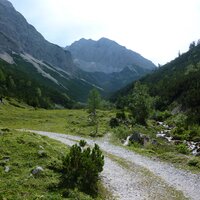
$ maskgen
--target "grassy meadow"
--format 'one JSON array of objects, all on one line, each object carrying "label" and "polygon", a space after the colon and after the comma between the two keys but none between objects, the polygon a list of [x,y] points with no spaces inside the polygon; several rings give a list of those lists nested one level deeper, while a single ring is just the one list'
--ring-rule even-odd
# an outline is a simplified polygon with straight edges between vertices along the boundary
[{"label": "grassy meadow", "polygon": [[[13,100],[9,101],[11,102],[6,101],[5,104],[0,104],[0,127],[4,128],[21,129],[23,128],[28,129],[46,131],[57,132],[67,134],[73,134],[77,135],[88,136],[92,134],[94,130],[94,126],[90,125],[89,115],[86,109],[82,109],[76,110],[72,109],[56,110],[34,109]],[[99,122],[98,131],[98,136],[102,136],[108,131],[109,127],[109,120],[115,114],[111,111],[100,111],[100,109],[97,113]]]},{"label": "grassy meadow", "polygon": [[[18,200],[37,199],[50,199],[54,200],[59,199],[81,199],[79,200],[103,199],[107,198],[106,195],[110,193],[99,182],[99,193],[97,197],[93,198],[77,190],[71,190],[60,188],[58,186],[61,173],[59,169],[62,165],[62,159],[69,151],[69,147],[61,143],[40,135],[32,133],[26,133],[15,130],[20,128],[39,130],[81,135],[84,136],[89,136],[93,130],[93,126],[90,126],[88,119],[88,114],[86,110],[53,110],[35,109],[12,99],[8,101],[4,101],[4,104],[0,104],[0,175],[0,200],[5,200],[14,199]],[[99,119],[99,136],[103,135],[108,129],[108,120],[111,114],[111,112],[98,111]],[[45,170],[37,176],[31,174],[31,171],[38,166],[40,166]],[[9,166],[9,172],[4,171]]]}]

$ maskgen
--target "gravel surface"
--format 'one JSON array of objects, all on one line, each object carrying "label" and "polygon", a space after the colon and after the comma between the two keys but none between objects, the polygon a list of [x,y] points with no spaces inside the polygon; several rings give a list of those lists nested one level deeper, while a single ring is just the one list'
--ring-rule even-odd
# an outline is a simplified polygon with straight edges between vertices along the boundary
[{"label": "gravel surface", "polygon": [[105,184],[113,193],[119,199],[123,200],[158,199],[158,200],[185,199],[200,200],[200,174],[193,174],[187,171],[181,170],[176,168],[169,164],[158,161],[153,160],[149,158],[142,156],[121,147],[110,144],[107,140],[93,140],[71,135],[66,135],[57,133],[38,131],[30,131],[42,135],[47,136],[54,139],[71,146],[78,140],[85,139],[89,145],[94,145],[96,142],[105,153],[105,161],[104,170],[101,175],[102,179]]}]

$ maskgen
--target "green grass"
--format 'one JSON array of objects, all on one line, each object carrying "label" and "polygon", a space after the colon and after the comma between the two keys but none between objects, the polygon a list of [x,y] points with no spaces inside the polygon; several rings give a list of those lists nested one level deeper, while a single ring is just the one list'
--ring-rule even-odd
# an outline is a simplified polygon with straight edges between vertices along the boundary
[{"label": "green grass", "polygon": [[[6,100],[5,104],[0,104],[0,127],[7,127],[15,129],[19,129],[23,128],[37,130],[56,132],[68,134],[72,134],[85,136],[89,136],[94,130],[94,126],[91,126],[89,122],[87,110],[55,110],[34,109],[12,100],[12,102]],[[109,129],[109,122],[110,118],[115,114],[109,111],[98,111],[97,113],[99,121],[99,127],[98,136],[103,136]]]},{"label": "green grass", "polygon": [[[128,128],[123,127],[119,128],[119,127],[112,129],[113,134],[112,135],[111,142],[117,145],[123,146],[122,145],[121,140],[126,138],[129,135],[135,131],[148,135],[152,139],[156,139],[158,145],[154,145],[150,142],[143,146],[141,144],[135,143],[131,144],[125,148],[138,153],[142,155],[150,157],[154,159],[158,159],[162,161],[174,164],[177,168],[181,168],[187,170],[189,170],[194,173],[200,173],[200,157],[196,157],[188,153],[184,154],[180,150],[180,145],[176,145],[170,144],[162,140],[163,139],[156,138],[156,132],[160,130],[161,130],[161,128],[150,121],[148,123],[148,127],[146,127],[138,125],[133,126],[131,130]],[[195,162],[192,161],[195,159]]]},{"label": "green grass", "polygon": [[[68,198],[63,198],[64,190],[57,187],[59,182],[60,172],[53,170],[54,166],[57,168],[62,165],[62,156],[68,153],[69,149],[65,145],[43,136],[32,133],[26,133],[15,130],[23,128],[39,130],[82,135],[84,136],[88,136],[93,127],[89,125],[87,116],[89,114],[84,110],[53,110],[35,109],[12,99],[4,100],[4,104],[0,104],[0,175],[0,200],[17,199],[15,200],[28,199],[68,199],[89,200],[94,199],[89,196],[77,190],[67,190]],[[108,123],[111,113],[109,112],[98,111],[99,118],[101,125],[99,128],[99,133],[103,135],[108,130]],[[97,199],[107,199],[109,193],[102,184],[100,181],[98,185],[99,191]],[[31,175],[31,171],[37,166],[41,166],[44,168],[44,172],[40,176],[36,176]],[[5,170],[6,165],[10,167],[10,171],[6,174]],[[38,151],[44,151],[40,156]]]},{"label": "green grass", "polygon": [[[53,163],[61,164],[61,156],[68,152],[68,148],[64,145],[42,136],[37,135],[32,133],[25,133],[12,130],[8,132],[1,132],[0,139],[0,172],[1,176],[0,181],[0,199],[61,199],[61,193],[56,191],[52,191],[48,188],[59,183],[59,173],[55,172],[49,168]],[[31,171],[37,166],[41,166],[45,170],[38,176],[32,176]],[[10,166],[10,171],[6,173],[5,170],[5,166]],[[45,153],[41,156],[37,153],[42,149]]]},{"label": "green grass", "polygon": [[[69,199],[88,200],[92,200],[93,198],[77,190],[71,190],[60,188],[58,187],[60,179],[61,172],[58,170],[62,168],[62,157],[69,152],[69,148],[63,144],[43,136],[38,135],[33,133],[28,133],[17,131],[7,129],[7,130],[0,131],[0,175],[1,173],[0,182],[0,199],[6,200],[13,199],[17,200],[42,199],[51,200],[62,199]],[[99,194],[95,199],[101,200],[107,198],[108,191],[104,187],[100,181],[99,186]],[[37,175],[32,175],[32,171],[36,166],[41,166],[44,170],[41,174]],[[68,191],[68,198],[64,198],[63,195],[65,190]],[[9,172],[5,172],[6,166],[9,166],[10,170]],[[42,154],[38,153],[42,150]]]}]

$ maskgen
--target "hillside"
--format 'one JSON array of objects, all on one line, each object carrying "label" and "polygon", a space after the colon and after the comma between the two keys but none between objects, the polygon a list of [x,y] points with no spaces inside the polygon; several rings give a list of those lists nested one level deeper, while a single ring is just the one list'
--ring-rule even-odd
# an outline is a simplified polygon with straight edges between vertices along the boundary
[{"label": "hillside", "polygon": [[[75,101],[83,102],[87,100],[87,96],[89,92],[95,85],[85,81],[71,75],[65,71],[54,67],[46,63],[46,64],[38,60],[27,54],[13,54],[10,58],[12,62],[9,63],[4,60],[8,61],[9,55],[4,53],[5,54],[0,54],[0,92],[1,96],[5,96],[12,97],[25,102],[31,106],[47,108],[58,107],[64,107],[71,108],[74,104]],[[3,60],[1,58],[1,57],[5,59]]]},{"label": "hillside", "polygon": [[[199,123],[200,118],[199,114],[200,104],[200,78],[199,80],[200,74],[200,45],[197,45],[189,50],[189,51],[181,55],[174,60],[161,67],[152,73],[140,79],[140,83],[147,85],[151,96],[158,96],[159,100],[156,105],[157,109],[164,110],[170,107],[173,108],[177,106],[182,107],[179,109],[190,112],[192,118]],[[131,93],[134,83],[133,83],[128,86],[117,93],[112,99],[116,99],[116,97],[125,96]]]}]

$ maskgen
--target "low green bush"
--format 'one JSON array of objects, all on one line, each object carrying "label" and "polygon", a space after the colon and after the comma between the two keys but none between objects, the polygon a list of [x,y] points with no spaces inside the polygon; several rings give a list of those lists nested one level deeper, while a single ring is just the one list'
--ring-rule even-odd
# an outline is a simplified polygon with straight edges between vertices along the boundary
[{"label": "low green bush", "polygon": [[190,166],[195,166],[195,168],[198,164],[200,167],[200,163],[198,159],[197,158],[193,158],[189,160],[187,164]]},{"label": "low green bush", "polygon": [[111,128],[115,128],[115,127],[119,126],[119,122],[118,122],[117,118],[111,118],[109,124]]},{"label": "low green bush", "polygon": [[124,112],[117,112],[116,114],[116,118],[122,121],[126,120],[126,116]]},{"label": "low green bush", "polygon": [[97,193],[97,183],[99,179],[99,174],[103,169],[104,161],[104,157],[98,145],[96,143],[93,149],[89,147],[85,149],[86,142],[82,141],[80,141],[79,145],[76,144],[71,147],[69,154],[65,155],[67,156],[63,158],[63,166],[61,180],[60,185],[63,187],[75,189],[76,188],[85,193],[92,195],[96,195]]},{"label": "low green bush", "polygon": [[156,120],[157,121],[164,121],[171,116],[171,113],[170,112],[166,110],[167,111],[160,112],[162,111],[155,111],[152,115],[152,119]]},{"label": "low green bush", "polygon": [[174,140],[186,140],[188,137],[188,132],[182,127],[176,127],[176,128],[172,130],[171,134]]},{"label": "low green bush", "polygon": [[177,151],[182,154],[188,154],[189,152],[189,150],[187,146],[185,145],[187,144],[180,144],[176,146]]}]

